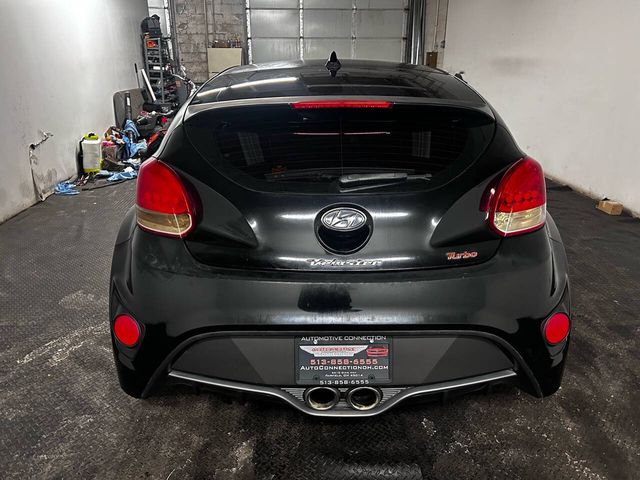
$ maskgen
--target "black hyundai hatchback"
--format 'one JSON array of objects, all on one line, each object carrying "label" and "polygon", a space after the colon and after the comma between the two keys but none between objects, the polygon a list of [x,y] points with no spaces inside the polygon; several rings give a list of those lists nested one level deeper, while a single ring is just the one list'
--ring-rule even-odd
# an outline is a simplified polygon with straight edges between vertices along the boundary
[{"label": "black hyundai hatchback", "polygon": [[230,69],[207,82],[179,112],[158,152],[139,169],[136,206],[128,212],[116,241],[111,274],[110,321],[117,370],[122,389],[134,397],[148,397],[161,382],[183,383],[260,394],[278,398],[309,414],[329,416],[371,416],[413,396],[447,394],[510,381],[536,396],[546,396],[559,389],[569,342],[570,303],[565,252],[557,228],[546,210],[545,182],[541,166],[519,149],[497,112],[461,79],[425,66],[364,61],[307,61],[244,66]]}]

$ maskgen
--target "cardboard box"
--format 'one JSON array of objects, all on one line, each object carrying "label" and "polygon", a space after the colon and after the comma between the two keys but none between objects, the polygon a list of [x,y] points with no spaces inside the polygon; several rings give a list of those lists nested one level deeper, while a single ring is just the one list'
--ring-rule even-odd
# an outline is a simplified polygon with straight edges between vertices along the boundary
[{"label": "cardboard box", "polygon": [[618,215],[622,214],[623,206],[621,203],[613,201],[607,199],[603,199],[595,206],[600,210],[610,215]]},{"label": "cardboard box", "polygon": [[242,48],[208,48],[207,50],[208,66],[208,70],[211,77],[222,71],[230,67],[241,65],[242,61]]}]

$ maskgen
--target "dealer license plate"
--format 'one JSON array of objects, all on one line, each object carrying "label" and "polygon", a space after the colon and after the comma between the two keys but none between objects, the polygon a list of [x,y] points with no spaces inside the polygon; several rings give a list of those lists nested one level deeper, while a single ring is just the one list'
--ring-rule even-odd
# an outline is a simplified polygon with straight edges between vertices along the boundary
[{"label": "dealer license plate", "polygon": [[295,342],[296,354],[296,379],[298,384],[309,385],[327,385],[338,386],[367,385],[387,383],[391,382],[391,350],[392,344],[391,337],[376,335],[327,335],[298,337]]}]

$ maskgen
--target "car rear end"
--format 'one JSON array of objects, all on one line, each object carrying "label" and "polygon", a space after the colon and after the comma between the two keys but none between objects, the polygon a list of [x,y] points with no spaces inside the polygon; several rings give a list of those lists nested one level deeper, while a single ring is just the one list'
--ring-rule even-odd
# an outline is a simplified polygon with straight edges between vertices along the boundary
[{"label": "car rear end", "polygon": [[116,245],[112,269],[111,308],[114,350],[122,389],[136,397],[145,396],[166,379],[273,396],[315,415],[375,415],[410,397],[513,381],[537,396],[550,394],[559,387],[568,343],[569,296],[564,249],[552,219],[546,213],[544,178],[539,164],[522,153],[496,113],[464,83],[441,72],[405,66],[354,64],[333,78],[318,64],[278,69],[228,72],[206,84],[177,118],[157,155],[141,167],[136,205],[123,224]]}]

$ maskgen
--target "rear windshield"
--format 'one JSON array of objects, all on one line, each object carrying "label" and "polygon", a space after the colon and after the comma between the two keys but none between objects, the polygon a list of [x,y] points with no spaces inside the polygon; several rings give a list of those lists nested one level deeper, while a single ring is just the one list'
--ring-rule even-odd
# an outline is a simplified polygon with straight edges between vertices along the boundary
[{"label": "rear windshield", "polygon": [[395,105],[391,108],[377,109],[344,108],[328,109],[294,109],[287,105],[216,109],[198,114],[185,122],[188,136],[202,155],[220,172],[238,182],[257,189],[320,192],[352,191],[357,189],[345,183],[345,176],[383,174],[401,174],[400,181],[375,180],[358,183],[360,189],[381,191],[429,188],[451,178],[477,158],[486,147],[493,133],[493,121],[481,112],[458,108]]}]

